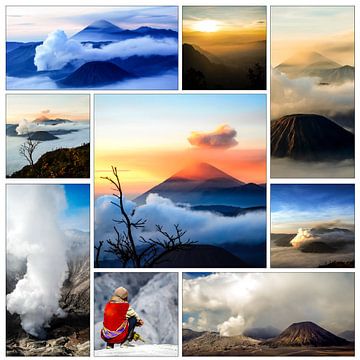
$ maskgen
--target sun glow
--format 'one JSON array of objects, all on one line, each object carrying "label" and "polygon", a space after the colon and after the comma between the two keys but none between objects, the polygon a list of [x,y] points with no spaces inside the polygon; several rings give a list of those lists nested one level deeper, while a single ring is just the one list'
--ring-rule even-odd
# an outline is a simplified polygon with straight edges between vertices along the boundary
[{"label": "sun glow", "polygon": [[194,30],[202,32],[215,32],[219,30],[219,22],[214,20],[204,20],[197,22],[194,26]]}]

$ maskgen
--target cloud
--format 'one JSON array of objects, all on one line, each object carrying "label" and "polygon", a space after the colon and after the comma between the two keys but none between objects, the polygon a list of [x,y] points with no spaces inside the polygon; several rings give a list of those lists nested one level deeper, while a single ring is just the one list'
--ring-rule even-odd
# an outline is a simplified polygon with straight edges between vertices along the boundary
[{"label": "cloud", "polygon": [[354,160],[350,159],[336,162],[335,161],[329,162],[317,162],[311,163],[294,160],[287,158],[279,158],[271,157],[271,177],[278,178],[353,178],[354,176]]},{"label": "cloud", "polygon": [[228,124],[223,124],[214,130],[215,131],[205,132],[193,131],[188,138],[189,143],[194,146],[201,148],[220,148],[225,149],[230,148],[235,146],[239,143],[235,138],[237,134],[236,130],[227,125]]},{"label": "cloud", "polygon": [[115,58],[127,58],[134,55],[145,56],[154,55],[173,55],[177,54],[178,46],[176,39],[171,38],[155,39],[149,36],[134,39],[130,39],[105,45],[99,48],[95,48],[90,44],[84,45],[80,42],[67,37],[66,33],[62,30],[56,30],[50,33],[42,44],[36,47],[34,63],[38,71],[60,70],[69,63],[73,63],[79,66],[90,61],[106,61]]},{"label": "cloud", "polygon": [[[211,244],[234,243],[245,245],[256,245],[264,243],[266,230],[266,218],[265,211],[254,212],[234,217],[226,217],[207,211],[193,211],[188,207],[181,207],[173,203],[170,199],[164,198],[156,194],[150,194],[146,200],[146,204],[137,207],[134,218],[135,221],[140,218],[147,219],[146,228],[141,233],[136,233],[137,238],[141,235],[145,237],[152,237],[157,236],[155,229],[156,224],[164,225],[164,230],[171,232],[174,224],[179,224],[182,229],[186,231],[186,237],[199,242],[201,244]],[[98,198],[95,203],[95,242],[114,237],[113,223],[112,219],[119,219],[120,214],[115,206],[109,202],[113,200],[112,196],[105,195]],[[125,199],[125,208],[129,214],[136,207],[135,203]]]},{"label": "cloud", "polygon": [[191,315],[192,321],[185,321],[185,326],[197,331],[219,331],[223,336],[242,334],[247,329],[254,327],[274,326],[282,330],[294,322],[312,320],[330,331],[337,332],[354,329],[354,275],[350,273],[216,273],[205,277],[183,280],[183,310],[184,316]]},{"label": "cloud", "polygon": [[285,115],[297,113],[317,113],[332,118],[339,116],[339,114],[350,114],[354,109],[354,82],[350,81],[346,82],[341,85],[332,85],[322,86],[318,85],[320,78],[310,77],[306,77],[290,79],[284,74],[275,69],[272,69],[271,78],[271,118],[275,119]]},{"label": "cloud", "polygon": [[69,123],[60,123],[55,125],[36,123],[23,119],[19,123],[15,130],[18,135],[26,135],[29,133],[41,131],[46,131],[53,132],[58,130],[69,131],[78,131],[84,129],[89,129],[89,122],[82,121],[78,121]]}]

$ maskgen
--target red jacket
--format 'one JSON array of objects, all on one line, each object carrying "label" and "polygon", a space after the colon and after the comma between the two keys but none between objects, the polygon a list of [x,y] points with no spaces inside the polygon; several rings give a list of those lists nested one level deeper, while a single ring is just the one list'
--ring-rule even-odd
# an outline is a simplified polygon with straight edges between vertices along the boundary
[{"label": "red jacket", "polygon": [[108,302],[105,307],[104,314],[103,328],[101,331],[101,335],[102,339],[108,343],[120,343],[124,342],[127,336],[129,324],[126,318],[126,315],[129,308],[129,303],[125,302],[120,303]]}]

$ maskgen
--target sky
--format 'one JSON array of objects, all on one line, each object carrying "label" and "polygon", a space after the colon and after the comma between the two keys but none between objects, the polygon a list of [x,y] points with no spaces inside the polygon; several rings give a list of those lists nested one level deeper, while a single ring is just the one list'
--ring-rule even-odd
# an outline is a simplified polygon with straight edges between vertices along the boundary
[{"label": "sky", "polygon": [[346,184],[336,185],[328,184],[304,185],[294,185],[272,184],[271,189],[271,233],[297,233],[298,228],[311,228],[323,224],[327,224],[331,227],[344,227],[350,230],[354,230],[354,185]]},{"label": "sky", "polygon": [[64,211],[61,217],[60,221],[66,229],[77,229],[83,231],[90,232],[90,215],[89,211],[90,203],[90,188],[88,184],[66,184],[62,186],[64,187],[67,206]]},{"label": "sky", "polygon": [[354,330],[354,273],[213,273],[206,276],[201,272],[200,277],[194,277],[194,273],[188,278],[183,279],[183,328],[189,328],[198,331],[218,331],[225,336],[241,335],[247,328],[273,326],[282,331],[294,322],[311,321],[336,334],[346,330]]},{"label": "sky", "polygon": [[208,51],[219,53],[229,53],[242,44],[266,39],[266,7],[247,7],[235,6],[199,7],[187,6],[183,8],[183,42],[197,45],[201,47],[205,47]]},{"label": "sky", "polygon": [[312,7],[285,7],[277,6],[271,8],[271,63],[273,68],[293,55],[301,51],[316,51],[343,65],[354,65],[354,7],[349,6],[345,7],[316,6]]},{"label": "sky", "polygon": [[20,41],[24,42],[35,41],[43,41],[49,33],[57,29],[63,29],[69,37],[73,35],[87,26],[91,23],[98,20],[107,20],[122,28],[129,29],[133,29],[143,26],[147,26],[177,30],[177,7],[173,6],[145,7],[137,6],[139,7],[105,7],[65,6],[61,7],[31,6],[7,6],[7,41]]},{"label": "sky", "polygon": [[[97,95],[95,99],[95,134],[97,146],[95,150],[96,194],[99,195],[111,192],[108,183],[99,177],[110,175],[112,165],[117,166],[125,192],[129,197],[141,194],[164,180],[191,163],[198,162],[207,162],[243,181],[261,183],[266,181],[265,167],[266,127],[266,95]],[[216,142],[211,145],[205,143],[210,139]]]},{"label": "sky", "polygon": [[44,95],[46,94],[8,94],[6,98],[7,102],[6,122],[9,124],[12,123],[18,124],[21,120],[25,119],[31,121],[45,116],[50,119],[61,118],[76,121],[89,121],[90,115],[90,100],[89,95],[75,94],[70,95],[60,94]]}]

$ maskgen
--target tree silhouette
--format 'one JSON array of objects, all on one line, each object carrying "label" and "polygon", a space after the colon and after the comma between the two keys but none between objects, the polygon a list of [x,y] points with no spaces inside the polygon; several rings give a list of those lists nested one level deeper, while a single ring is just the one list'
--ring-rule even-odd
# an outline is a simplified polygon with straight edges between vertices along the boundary
[{"label": "tree silhouette", "polygon": [[29,132],[27,138],[26,142],[21,145],[19,149],[19,153],[29,162],[29,165],[33,167],[34,166],[34,162],[33,157],[34,152],[40,143],[40,141],[36,141],[31,138],[31,134]]},{"label": "tree silhouette", "polygon": [[[107,180],[114,186],[113,191],[113,195],[117,201],[110,201],[118,210],[120,215],[120,219],[112,219],[115,225],[113,227],[115,234],[114,239],[107,239],[108,249],[103,251],[113,254],[120,260],[122,267],[132,266],[133,267],[152,267],[160,264],[164,261],[163,257],[172,252],[178,250],[186,250],[196,242],[189,239],[184,240],[183,238],[186,233],[178,224],[174,224],[174,233],[169,233],[165,231],[163,226],[156,224],[155,229],[161,238],[146,238],[140,234],[136,240],[135,235],[133,230],[143,229],[145,227],[147,220],[142,218],[135,220],[134,218],[136,210],[133,210],[131,214],[126,211],[124,205],[124,199],[122,187],[119,178],[117,168],[112,166],[112,177],[101,177]],[[104,241],[100,241],[99,246],[95,246],[96,254],[96,261],[98,266],[100,253]],[[116,226],[123,225],[125,229],[120,231]],[[136,243],[143,246],[137,248]]]}]

